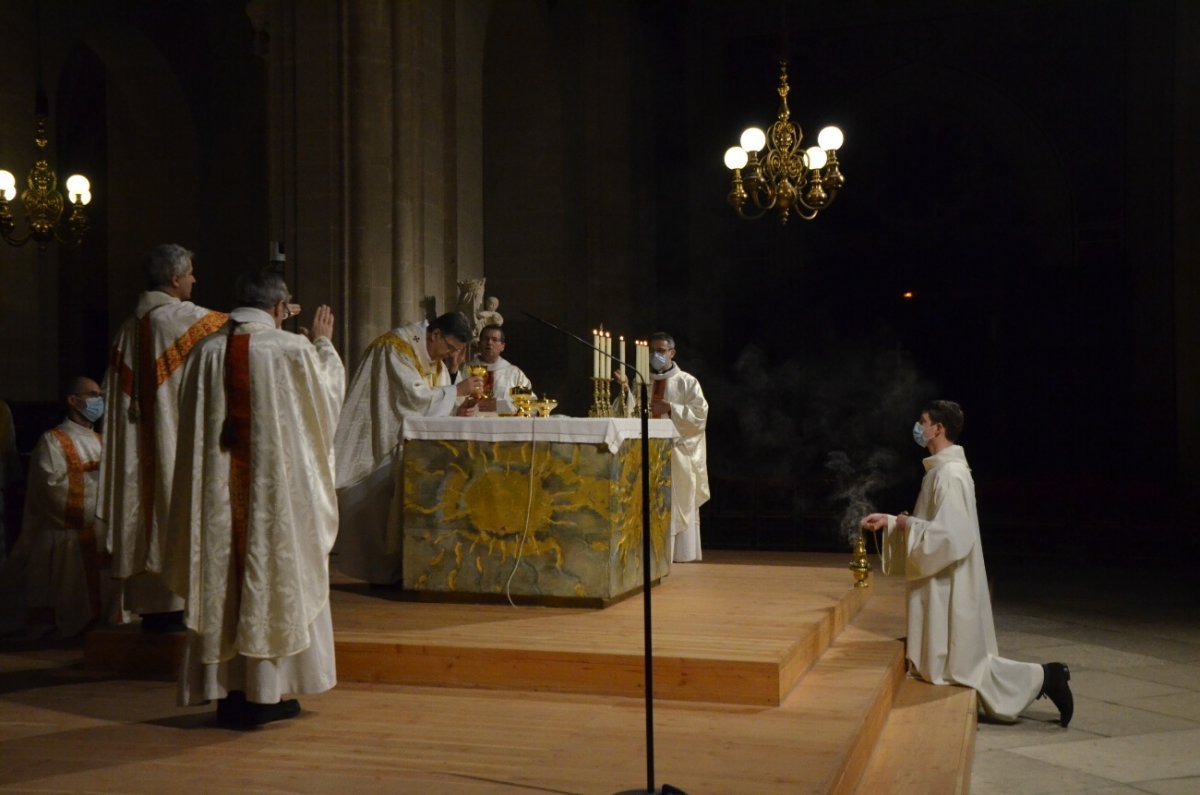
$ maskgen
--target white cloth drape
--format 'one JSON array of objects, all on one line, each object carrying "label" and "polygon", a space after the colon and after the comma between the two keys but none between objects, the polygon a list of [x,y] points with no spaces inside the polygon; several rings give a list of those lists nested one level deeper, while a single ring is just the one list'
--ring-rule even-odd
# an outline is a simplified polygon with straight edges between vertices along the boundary
[{"label": "white cloth drape", "polygon": [[[114,340],[103,387],[105,395],[104,452],[100,475],[100,501],[97,511],[97,531],[102,547],[113,553],[113,576],[141,580],[126,589],[125,608],[143,613],[179,610],[184,606],[163,584],[159,575],[163,568],[162,527],[166,519],[174,470],[179,414],[178,398],[183,364],[194,345],[222,326],[227,316],[155,290],[142,292],[133,316],[125,321]],[[150,507],[148,518],[143,508],[143,489],[148,486],[155,492],[144,500]],[[137,398],[139,419],[131,419],[130,406]],[[143,344],[149,345],[149,366],[139,351]],[[150,423],[150,433],[142,434],[141,423]],[[153,449],[142,449],[149,442]],[[145,400],[148,391],[154,397]]]},{"label": "white cloth drape", "polygon": [[954,445],[924,459],[926,473],[905,534],[896,533],[894,519],[890,521],[883,552],[885,568],[907,578],[908,626],[907,655],[914,671],[929,683],[966,685],[977,690],[985,710],[996,719],[1012,720],[1037,697],[1043,682],[1042,666],[999,657],[981,544],[973,481],[962,446]]},{"label": "white cloth drape", "polygon": [[415,323],[387,332],[369,346],[353,378],[336,434],[338,500],[342,522],[335,550],[335,566],[343,573],[375,583],[392,583],[401,579],[402,551],[402,531],[399,512],[392,505],[397,490],[404,418],[416,416],[448,416],[454,413],[456,393],[441,362],[431,360],[426,349],[426,329],[424,323]]},{"label": "white cloth drape", "polygon": [[702,560],[700,532],[700,507],[711,498],[707,470],[705,431],[709,406],[697,378],[675,367],[665,373],[652,375],[653,380],[665,380],[663,399],[671,405],[670,418],[679,434],[672,451],[672,562],[688,562]]},{"label": "white cloth drape", "polygon": [[343,365],[328,338],[315,340],[275,328],[270,316],[261,310],[240,308],[231,313],[238,335],[249,334],[250,466],[244,581],[239,591],[235,576],[230,488],[231,456],[219,442],[226,415],[225,369],[228,335],[224,331],[199,344],[184,367],[178,457],[171,501],[165,575],[174,592],[187,597],[185,620],[190,634],[186,662],[181,668],[181,703],[220,698],[230,689],[246,690],[250,701],[278,702],[277,692],[320,692],[336,683],[328,618],[328,557],[338,530],[333,440],[345,384]]}]

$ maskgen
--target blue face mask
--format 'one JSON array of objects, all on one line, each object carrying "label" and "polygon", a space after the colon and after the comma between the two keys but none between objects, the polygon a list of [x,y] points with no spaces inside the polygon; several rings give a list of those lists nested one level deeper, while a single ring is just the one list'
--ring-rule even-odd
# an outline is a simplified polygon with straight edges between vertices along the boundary
[{"label": "blue face mask", "polygon": [[656,351],[651,354],[650,362],[651,369],[655,372],[660,373],[666,370],[668,366],[668,359],[665,353]]},{"label": "blue face mask", "polygon": [[923,448],[927,447],[928,443],[925,437],[923,427],[919,421],[914,424],[912,431],[914,442],[919,446]]},{"label": "blue face mask", "polygon": [[104,399],[101,395],[87,398],[81,413],[88,422],[94,423],[100,419],[104,413]]}]

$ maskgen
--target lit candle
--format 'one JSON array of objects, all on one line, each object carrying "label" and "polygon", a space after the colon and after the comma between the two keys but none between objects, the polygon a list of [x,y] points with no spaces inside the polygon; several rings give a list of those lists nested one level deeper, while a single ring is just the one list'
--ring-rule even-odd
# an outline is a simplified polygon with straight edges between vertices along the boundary
[{"label": "lit candle", "polygon": [[[619,358],[621,362],[625,362],[626,351],[625,340],[623,334],[619,338]],[[624,371],[624,366],[622,363],[622,371]]]},{"label": "lit candle", "polygon": [[604,374],[605,378],[609,377],[613,369],[611,360],[612,354],[612,337],[611,332],[605,332],[604,351],[605,349],[604,364],[605,369]]},{"label": "lit candle", "polygon": [[600,334],[594,329],[592,329],[592,378],[600,378],[600,352],[598,348],[600,347]]}]

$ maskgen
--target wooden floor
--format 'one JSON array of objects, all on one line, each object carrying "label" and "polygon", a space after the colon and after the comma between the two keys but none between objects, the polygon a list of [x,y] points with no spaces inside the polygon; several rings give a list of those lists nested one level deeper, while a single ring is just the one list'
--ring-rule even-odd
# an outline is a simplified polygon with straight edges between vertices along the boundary
[{"label": "wooden floor", "polygon": [[[82,667],[80,648],[0,648],[0,791],[161,792],[165,791],[505,793],[522,792],[609,793],[646,786],[644,701],[634,694],[640,685],[641,598],[600,610],[397,603],[377,593],[339,589],[334,601],[340,685],[326,694],[302,697],[302,717],[249,732],[222,731],[213,723],[212,708],[175,708],[171,682],[109,677]],[[844,556],[713,556],[709,562],[679,567],[654,593],[656,667],[655,780],[695,793],[848,792],[857,787],[903,681],[903,584],[882,579],[865,593],[853,594]],[[443,669],[443,687],[350,680],[383,679],[381,659],[405,678]],[[574,665],[587,688],[565,686],[552,669]],[[617,661],[598,672],[577,670],[582,653]],[[478,658],[456,670],[444,650],[456,647]],[[545,658],[545,677],[530,676],[527,663]],[[822,654],[807,655],[807,644],[827,645]],[[489,653],[501,661],[492,672],[484,664]],[[423,648],[436,663],[414,663]],[[354,643],[373,647],[357,659]]]}]

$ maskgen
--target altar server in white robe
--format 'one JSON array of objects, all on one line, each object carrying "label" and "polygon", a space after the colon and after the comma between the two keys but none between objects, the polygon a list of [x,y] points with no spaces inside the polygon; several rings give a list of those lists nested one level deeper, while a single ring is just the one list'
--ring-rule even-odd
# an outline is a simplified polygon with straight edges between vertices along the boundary
[{"label": "altar server in white robe", "polygon": [[190,301],[196,280],[192,252],[176,244],[163,244],[152,249],[146,265],[148,289],[140,295],[134,314],[123,323],[112,345],[110,360],[104,383],[106,406],[98,529],[106,549],[113,554],[113,575],[123,580],[125,608],[143,615],[143,630],[160,631],[179,629],[183,602],[167,588],[160,575],[164,565],[162,528],[166,519],[174,470],[179,418],[178,400],[182,366],[195,345],[224,325],[227,315],[200,307]]},{"label": "altar server in white robe", "polygon": [[999,657],[981,544],[973,479],[962,447],[956,443],[965,422],[961,407],[953,401],[938,400],[927,403],[913,429],[914,440],[932,454],[924,459],[925,476],[912,515],[870,514],[861,523],[866,530],[884,530],[883,562],[885,571],[907,577],[907,657],[914,674],[933,685],[956,684],[976,689],[985,712],[999,721],[1013,721],[1032,702],[1046,694],[1060,711],[1060,724],[1067,727],[1073,713],[1069,668],[1062,663],[1036,664]]},{"label": "altar server in white robe", "polygon": [[180,704],[196,704],[218,698],[218,723],[230,726],[250,726],[299,714],[299,704],[284,693],[321,693],[337,684],[329,603],[328,557],[338,530],[333,439],[345,389],[344,367],[330,340],[334,318],[326,305],[317,309],[310,338],[280,329],[289,312],[289,294],[282,276],[266,268],[242,276],[237,287],[240,306],[231,313],[228,327],[198,345],[184,368],[179,448],[169,520],[167,574],[172,589],[186,599],[187,646],[180,670]]},{"label": "altar server in white robe", "polygon": [[44,434],[33,448],[21,535],[4,572],[5,591],[16,591],[4,599],[2,629],[9,632],[28,621],[28,632],[56,631],[63,637],[75,636],[104,614],[112,592],[107,565],[98,554],[94,522],[98,491],[101,439],[92,426],[104,414],[104,400],[98,384],[88,377],[77,377],[71,380],[65,402],[67,415],[62,423]]},{"label": "altar server in white robe", "polygon": [[450,385],[443,359],[462,351],[472,338],[468,320],[459,313],[446,313],[427,324],[423,321],[396,328],[376,339],[368,347],[354,375],[336,434],[338,504],[341,514],[341,529],[334,552],[334,566],[345,574],[377,584],[393,584],[402,578],[402,530],[399,506],[392,506],[399,490],[403,420],[410,416],[446,416],[475,413],[473,400],[456,407],[456,398],[479,391],[483,379],[467,376]]},{"label": "altar server in white robe", "polygon": [[478,343],[479,353],[469,362],[468,366],[485,366],[488,374],[484,377],[483,392],[492,396],[479,402],[478,412],[485,413],[500,411],[512,411],[509,392],[514,386],[531,388],[530,380],[521,369],[501,356],[506,348],[506,341],[502,326],[489,323],[481,329]]},{"label": "altar server in white robe", "polygon": [[[650,350],[650,411],[652,419],[670,418],[680,436],[673,445],[671,473],[672,481],[671,561],[676,562],[693,562],[702,560],[700,530],[700,507],[710,499],[710,491],[707,470],[705,429],[707,423],[708,405],[698,380],[692,375],[681,370],[675,362],[676,348],[674,338],[665,332],[656,332],[647,338]],[[613,376],[623,385],[627,411],[632,411],[635,400],[623,371],[618,369]]]}]

